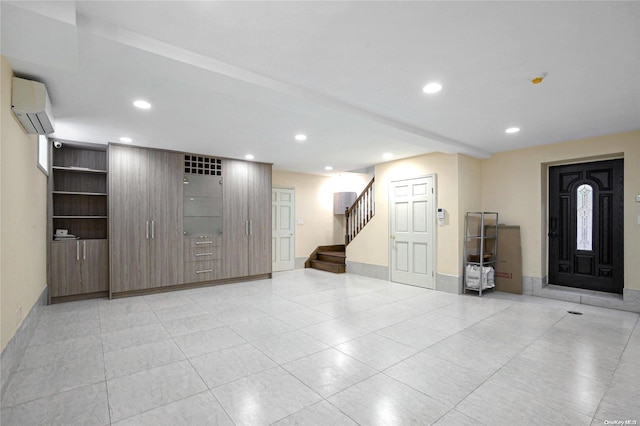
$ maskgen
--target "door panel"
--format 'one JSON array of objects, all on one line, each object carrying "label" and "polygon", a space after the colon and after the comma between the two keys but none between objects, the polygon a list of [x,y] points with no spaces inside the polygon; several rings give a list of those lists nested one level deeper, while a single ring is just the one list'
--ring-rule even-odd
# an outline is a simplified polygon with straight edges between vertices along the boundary
[{"label": "door panel", "polygon": [[396,260],[396,264],[394,270],[401,272],[409,272],[409,243],[404,241],[400,241],[395,243]]},{"label": "door panel", "polygon": [[147,235],[150,230],[149,217],[149,196],[148,187],[149,161],[146,149],[109,145],[109,179],[110,183],[109,194],[109,204],[110,232],[109,236],[110,252],[110,276],[112,292],[120,292],[145,288],[149,288],[149,276],[148,272],[149,258],[149,243]]},{"label": "door panel", "polygon": [[81,273],[82,289],[82,293],[88,293],[108,291],[108,240],[84,240],[80,242],[83,246],[83,260]]},{"label": "door panel", "polygon": [[184,160],[181,154],[158,151],[149,151],[149,204],[151,225],[149,243],[149,287],[158,287],[183,283],[183,263],[182,238],[183,194],[183,170]]},{"label": "door panel", "polygon": [[428,203],[425,201],[417,201],[413,203],[413,233],[426,233],[428,229],[428,225],[427,221],[428,217],[427,211]]},{"label": "door panel", "polygon": [[434,210],[433,177],[427,177],[398,182],[392,182],[390,186],[390,194],[391,270],[391,280],[397,282],[430,288],[434,288],[434,248],[435,244],[434,225]]},{"label": "door panel", "polygon": [[248,276],[248,218],[247,199],[248,195],[247,168],[247,163],[243,161],[225,160],[222,165],[223,171],[223,255],[222,278]]},{"label": "door panel", "polygon": [[624,283],[623,274],[623,160],[610,160],[588,163],[549,167],[549,282],[553,284],[616,293],[622,293]]},{"label": "door panel", "polygon": [[272,266],[273,271],[280,271],[291,270],[295,268],[295,255],[294,251],[295,247],[295,191],[292,189],[272,188],[272,243],[273,251],[272,255],[273,259]]},{"label": "door panel", "polygon": [[395,218],[395,231],[399,233],[400,232],[409,232],[409,218],[408,203],[404,202],[398,202],[395,206],[396,215]]},{"label": "door panel", "polygon": [[81,287],[81,266],[82,260],[80,248],[81,241],[64,241],[52,242],[50,247],[51,251],[51,283],[50,296],[53,297],[65,296],[75,294],[73,291]]},{"label": "door panel", "polygon": [[271,165],[255,163],[248,163],[248,195],[249,234],[249,275],[267,274],[272,272],[272,245],[271,240],[272,216],[271,194],[272,182],[272,174]]},{"label": "door panel", "polygon": [[425,275],[428,273],[427,262],[424,260],[427,259],[428,253],[428,244],[414,243],[413,248],[413,257],[414,273],[417,274]]}]

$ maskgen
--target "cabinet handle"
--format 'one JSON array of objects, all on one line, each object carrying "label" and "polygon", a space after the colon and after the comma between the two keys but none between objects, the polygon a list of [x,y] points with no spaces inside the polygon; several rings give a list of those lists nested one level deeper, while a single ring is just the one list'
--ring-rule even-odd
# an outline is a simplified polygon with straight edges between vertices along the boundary
[{"label": "cabinet handle", "polygon": [[76,254],[76,260],[78,261],[80,260],[80,256],[79,251],[80,251],[79,246],[79,241],[77,241]]},{"label": "cabinet handle", "polygon": [[249,221],[247,221],[249,220],[245,221],[245,235],[248,235],[249,233]]},{"label": "cabinet handle", "polygon": [[151,238],[154,239],[155,239],[155,222],[153,219],[151,222]]},{"label": "cabinet handle", "polygon": [[205,241],[201,242],[196,242],[195,244],[197,245],[212,244],[212,241]]},{"label": "cabinet handle", "polygon": [[213,269],[209,269],[207,270],[203,270],[197,271],[194,273],[198,274],[207,273],[213,272]]},{"label": "cabinet handle", "polygon": [[250,219],[249,224],[249,235],[252,235],[252,222]]},{"label": "cabinet handle", "polygon": [[146,239],[149,239],[149,222],[147,219],[146,224]]},{"label": "cabinet handle", "polygon": [[86,241],[83,241],[83,260],[86,260]]},{"label": "cabinet handle", "polygon": [[198,257],[201,256],[206,256],[213,255],[213,253],[211,252],[207,253],[198,253],[194,256]]}]

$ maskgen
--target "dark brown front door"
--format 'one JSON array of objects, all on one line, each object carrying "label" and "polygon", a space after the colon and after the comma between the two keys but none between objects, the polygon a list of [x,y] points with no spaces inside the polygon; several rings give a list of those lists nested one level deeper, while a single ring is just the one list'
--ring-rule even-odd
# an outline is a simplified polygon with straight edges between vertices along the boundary
[{"label": "dark brown front door", "polygon": [[614,293],[622,293],[623,281],[623,159],[549,167],[549,283],[553,284]]}]

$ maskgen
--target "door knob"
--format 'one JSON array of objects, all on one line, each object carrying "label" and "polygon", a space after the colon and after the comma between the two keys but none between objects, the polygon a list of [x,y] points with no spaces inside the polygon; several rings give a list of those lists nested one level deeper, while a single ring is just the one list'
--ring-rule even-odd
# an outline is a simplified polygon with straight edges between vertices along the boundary
[{"label": "door knob", "polygon": [[395,240],[396,236],[395,238],[395,235],[391,235],[390,238]]}]

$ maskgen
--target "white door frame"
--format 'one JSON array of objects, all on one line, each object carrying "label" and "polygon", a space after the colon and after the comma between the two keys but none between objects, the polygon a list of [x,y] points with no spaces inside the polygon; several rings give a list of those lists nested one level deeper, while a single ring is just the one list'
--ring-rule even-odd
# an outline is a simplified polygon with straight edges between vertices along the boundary
[{"label": "white door frame", "polygon": [[[286,190],[292,192],[292,208],[290,221],[291,223],[292,243],[291,247],[292,265],[291,269],[283,269],[278,271],[291,270],[295,269],[295,237],[296,239],[295,230],[295,187],[272,186],[272,195],[274,190]],[[273,247],[273,251],[272,256],[276,257],[278,252],[277,247]],[[279,215],[273,215],[272,220],[276,220]],[[274,229],[272,223],[272,242],[274,237],[273,233]],[[273,259],[272,261],[272,267],[273,265]],[[273,271],[277,272],[275,269]],[[273,197],[272,200],[273,203]]]},{"label": "white door frame", "polygon": [[426,178],[431,178],[433,191],[432,196],[432,205],[433,231],[429,243],[433,249],[430,255],[433,268],[433,274],[431,282],[432,286],[427,288],[435,290],[436,286],[437,272],[437,248],[436,244],[437,238],[436,236],[438,227],[436,214],[437,208],[437,175],[433,173],[406,178],[391,180],[388,186],[388,212],[389,216],[388,229],[388,254],[389,276],[389,281],[392,281],[392,266],[393,246],[391,238],[391,232],[393,228],[392,221],[393,195],[391,189],[394,184],[402,182]]}]

